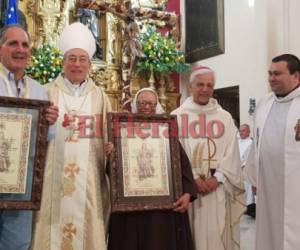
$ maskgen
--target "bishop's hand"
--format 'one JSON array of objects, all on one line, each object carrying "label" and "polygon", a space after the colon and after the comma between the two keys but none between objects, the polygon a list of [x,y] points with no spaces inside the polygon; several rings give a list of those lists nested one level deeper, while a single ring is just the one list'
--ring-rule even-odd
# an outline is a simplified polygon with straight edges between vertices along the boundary
[{"label": "bishop's hand", "polygon": [[209,193],[215,191],[219,185],[218,180],[217,181],[216,177],[212,177],[210,178],[206,181],[206,185],[207,184],[209,191]]},{"label": "bishop's hand", "polygon": [[209,192],[209,188],[205,180],[204,180],[200,177],[199,177],[196,179],[195,180],[198,192],[199,193],[203,195],[207,194]]}]

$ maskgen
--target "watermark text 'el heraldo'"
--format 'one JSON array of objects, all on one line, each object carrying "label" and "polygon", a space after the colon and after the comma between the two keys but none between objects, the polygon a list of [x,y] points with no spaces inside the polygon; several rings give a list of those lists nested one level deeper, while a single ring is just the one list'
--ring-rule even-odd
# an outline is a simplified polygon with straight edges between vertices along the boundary
[{"label": "watermark text 'el heraldo'", "polygon": [[[161,121],[149,121],[137,122],[133,120],[132,116],[129,115],[127,119],[121,121],[117,119],[112,121],[112,127],[108,128],[112,131],[114,137],[126,136],[130,138],[139,137],[143,139],[150,137],[157,138],[163,136],[168,138],[170,137],[191,138],[204,138],[208,137],[214,139],[220,138],[224,134],[225,126],[221,120],[213,119],[208,120],[205,114],[198,114],[198,118],[190,122],[188,114],[181,114],[179,124],[177,124],[176,120],[171,120],[167,122]],[[64,117],[62,124],[63,127],[70,132],[70,136],[76,135],[77,138],[102,138],[104,135],[104,118],[102,114],[95,115],[78,115],[71,117]]]}]

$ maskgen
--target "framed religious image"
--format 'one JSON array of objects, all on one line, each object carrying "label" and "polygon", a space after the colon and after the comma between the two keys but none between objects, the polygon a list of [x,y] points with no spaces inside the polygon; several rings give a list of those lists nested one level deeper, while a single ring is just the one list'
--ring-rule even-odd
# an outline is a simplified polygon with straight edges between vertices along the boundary
[{"label": "framed religious image", "polygon": [[179,146],[177,138],[177,122],[175,116],[167,115],[154,115],[148,116],[125,113],[108,113],[108,123],[109,139],[114,145],[115,149],[111,156],[109,167],[110,174],[111,196],[112,212],[152,210],[161,209],[172,209],[174,202],[179,198],[182,193],[182,185]]},{"label": "framed religious image", "polygon": [[40,206],[43,178],[43,173],[47,144],[48,124],[44,115],[51,102],[29,99],[23,99],[8,97],[0,97],[0,209],[37,210]]},{"label": "framed religious image", "polygon": [[185,0],[185,15],[186,37],[186,58],[187,62],[192,63],[200,60],[218,55],[224,53],[225,49],[224,42],[224,0]]}]

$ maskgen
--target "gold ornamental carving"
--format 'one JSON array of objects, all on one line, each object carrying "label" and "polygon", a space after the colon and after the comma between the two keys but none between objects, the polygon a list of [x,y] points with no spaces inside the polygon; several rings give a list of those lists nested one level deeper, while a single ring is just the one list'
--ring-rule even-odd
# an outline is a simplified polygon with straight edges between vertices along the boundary
[{"label": "gold ornamental carving", "polygon": [[[124,21],[113,12],[102,10],[98,21],[100,33],[100,40],[98,41],[102,49],[102,59],[93,60],[92,67],[91,76],[97,84],[104,88],[110,99],[114,110],[120,111],[122,107],[124,95],[124,81],[129,86],[126,93],[126,98],[130,100],[131,95],[135,94],[137,90],[144,86],[148,86],[148,82],[134,75],[129,75],[128,71],[131,61],[130,55],[123,54],[124,34]],[[58,37],[66,25],[76,20],[76,11],[80,6],[76,5],[76,0],[19,0],[19,8],[25,15],[29,34],[30,34],[33,46],[37,46],[43,43],[49,43],[55,45]],[[168,26],[173,34],[178,34],[178,21],[175,14],[164,12],[164,7],[167,0],[132,0],[132,5],[138,15],[145,15],[147,18],[141,22],[148,23],[153,23],[159,26]],[[173,93],[172,82],[170,77],[164,75],[163,86],[157,91],[162,102],[163,101],[166,108],[169,111],[175,108],[179,94]],[[102,2],[114,8],[118,8],[125,1],[119,0],[102,1]],[[98,5],[101,1],[96,1]]]}]

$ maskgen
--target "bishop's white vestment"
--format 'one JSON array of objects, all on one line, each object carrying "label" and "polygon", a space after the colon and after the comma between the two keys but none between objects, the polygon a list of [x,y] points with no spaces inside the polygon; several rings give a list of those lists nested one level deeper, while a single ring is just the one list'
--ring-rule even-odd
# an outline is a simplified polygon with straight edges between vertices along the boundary
[{"label": "bishop's white vestment", "polygon": [[225,250],[239,249],[239,225],[240,217],[245,209],[243,193],[243,183],[241,169],[241,165],[237,140],[237,129],[230,114],[226,111],[222,109],[215,99],[211,98],[207,105],[197,105],[190,96],[179,108],[172,112],[177,115],[179,130],[179,138],[191,162],[193,174],[195,179],[200,177],[205,179],[214,175],[222,183],[215,191],[203,196],[199,194],[197,199],[190,205],[189,214],[196,250]]},{"label": "bishop's white vestment", "polygon": [[296,139],[296,129],[298,123],[298,134],[300,123],[300,87],[299,87],[283,98],[278,98],[272,93],[260,102],[255,115],[254,140],[252,148],[245,169],[245,175],[257,189],[256,250],[294,250],[300,248],[300,239],[299,235],[300,229],[300,199],[299,192],[300,168],[300,141]]},{"label": "bishop's white vestment", "polygon": [[60,249],[65,250],[69,249],[76,250],[106,250],[106,226],[109,214],[109,194],[105,168],[104,142],[106,127],[106,113],[111,110],[108,98],[100,87],[96,86],[90,78],[80,85],[73,85],[61,76],[47,86],[49,98],[59,109],[59,117],[56,123],[56,139],[50,144],[44,178],[43,192],[41,208],[37,214],[32,249],[39,250],[55,250]]}]

